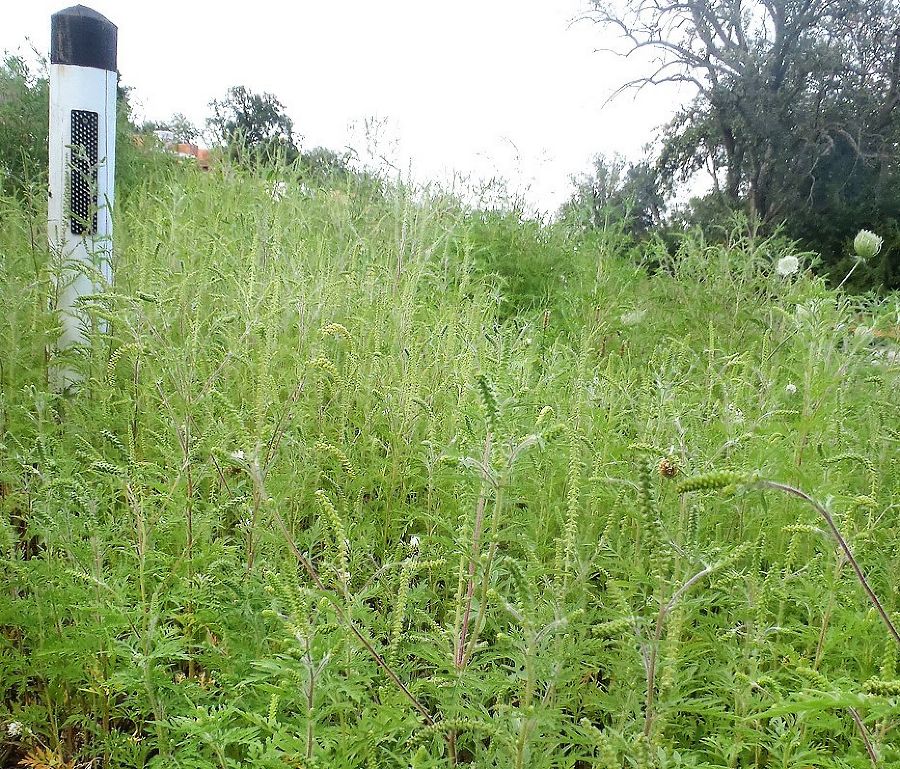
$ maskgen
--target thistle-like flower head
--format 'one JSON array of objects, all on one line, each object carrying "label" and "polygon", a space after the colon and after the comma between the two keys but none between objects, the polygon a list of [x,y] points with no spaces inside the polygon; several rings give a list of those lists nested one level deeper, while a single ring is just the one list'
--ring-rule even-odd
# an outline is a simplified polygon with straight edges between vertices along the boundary
[{"label": "thistle-like flower head", "polygon": [[863,229],[856,236],[853,243],[854,250],[858,258],[862,261],[870,259],[879,253],[883,244],[883,239],[873,232]]}]

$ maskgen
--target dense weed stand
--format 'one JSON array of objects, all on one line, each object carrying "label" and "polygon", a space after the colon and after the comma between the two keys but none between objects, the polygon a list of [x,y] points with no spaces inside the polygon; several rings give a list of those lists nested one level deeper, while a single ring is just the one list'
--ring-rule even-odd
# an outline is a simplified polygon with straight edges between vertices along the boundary
[{"label": "dense weed stand", "polygon": [[[109,284],[112,276],[112,208],[114,196],[117,66],[117,27],[102,15],[79,4],[51,16],[48,237],[51,252],[61,265],[56,284],[56,307],[60,314],[61,330],[57,348],[62,352],[86,343],[88,319],[78,301],[83,297],[96,293],[103,283]],[[63,363],[54,369],[56,387],[63,392],[77,384],[78,376],[70,365]]]}]

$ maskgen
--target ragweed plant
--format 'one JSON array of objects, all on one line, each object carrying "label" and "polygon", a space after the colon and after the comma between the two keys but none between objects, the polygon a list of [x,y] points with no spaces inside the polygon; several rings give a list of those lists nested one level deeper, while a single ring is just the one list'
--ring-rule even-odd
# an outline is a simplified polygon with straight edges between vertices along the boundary
[{"label": "ragweed plant", "polygon": [[450,194],[353,174],[324,183],[295,168],[252,169],[224,164],[205,175],[177,165],[149,172],[117,199],[115,286],[88,300],[91,348],[69,361],[81,374],[80,390],[63,397],[50,387],[58,322],[48,302],[55,266],[40,239],[40,210],[0,197],[0,598],[0,763],[55,762],[60,766],[229,768],[234,766],[373,767],[772,767],[891,765],[900,759],[897,731],[897,511],[898,371],[888,357],[898,319],[896,300],[850,299],[799,268],[784,281],[772,265],[809,264],[809,257],[739,225],[721,245],[687,233],[673,255],[656,243],[637,248],[612,229],[600,236],[463,205]]}]

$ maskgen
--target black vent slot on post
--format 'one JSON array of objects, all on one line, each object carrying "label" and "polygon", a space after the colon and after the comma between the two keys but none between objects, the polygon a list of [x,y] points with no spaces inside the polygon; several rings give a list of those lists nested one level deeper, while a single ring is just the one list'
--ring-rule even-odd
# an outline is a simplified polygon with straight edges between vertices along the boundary
[{"label": "black vent slot on post", "polygon": [[93,111],[73,110],[71,116],[70,229],[74,235],[94,235],[97,230],[98,135],[98,113]]}]

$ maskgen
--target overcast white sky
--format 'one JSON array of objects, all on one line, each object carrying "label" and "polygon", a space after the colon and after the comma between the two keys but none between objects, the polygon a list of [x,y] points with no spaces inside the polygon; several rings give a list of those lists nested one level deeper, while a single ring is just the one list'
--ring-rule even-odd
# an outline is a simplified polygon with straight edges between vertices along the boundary
[{"label": "overcast white sky", "polygon": [[[593,23],[569,23],[587,8],[587,0],[457,0],[451,3],[428,0],[323,0],[232,2],[205,0],[183,3],[94,0],[87,3],[119,26],[119,67],[124,83],[133,87],[140,116],[160,120],[180,111],[201,125],[208,114],[207,104],[234,84],[273,93],[284,103],[307,147],[322,145],[339,150],[349,145],[364,151],[364,120],[375,117],[382,123],[379,147],[405,171],[411,169],[416,180],[449,179],[454,171],[480,180],[499,174],[540,210],[554,210],[569,195],[571,174],[586,170],[594,153],[619,153],[636,160],[654,132],[690,94],[673,89],[645,91],[636,101],[628,94],[603,107],[607,96],[641,63],[627,64],[609,54],[594,52],[611,42]],[[49,16],[69,3],[3,0],[0,49],[26,49],[26,37],[44,54],[49,50]]]}]

